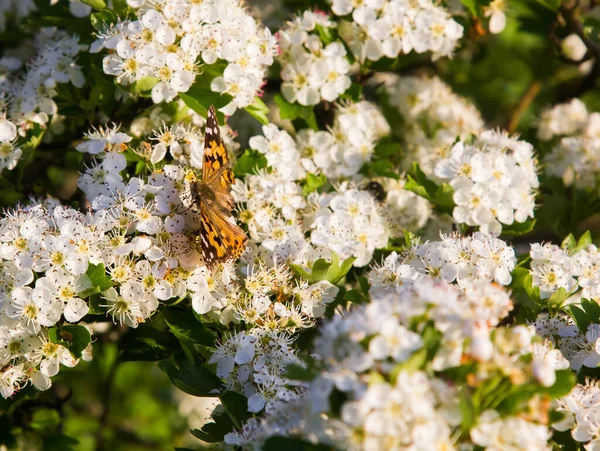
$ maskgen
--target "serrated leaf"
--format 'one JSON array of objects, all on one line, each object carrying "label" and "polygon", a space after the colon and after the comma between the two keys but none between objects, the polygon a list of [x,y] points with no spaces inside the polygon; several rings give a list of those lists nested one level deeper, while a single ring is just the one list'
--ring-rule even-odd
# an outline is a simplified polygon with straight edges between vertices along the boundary
[{"label": "serrated leaf", "polygon": [[194,83],[187,92],[178,94],[187,106],[206,119],[209,107],[214,104],[217,114],[217,118],[222,126],[225,121],[225,116],[219,109],[230,103],[233,98],[230,94],[213,92],[209,87],[213,79],[222,75],[226,65],[220,61],[215,64],[202,66],[202,73],[197,76]]},{"label": "serrated leaf", "polygon": [[579,331],[585,334],[588,328],[592,321],[591,315],[589,315],[583,310],[579,307],[575,305],[568,305],[565,309],[570,315],[573,319],[578,327]]},{"label": "serrated leaf", "polygon": [[253,415],[248,410],[248,401],[246,397],[239,393],[231,391],[227,391],[219,396],[222,405],[237,429],[241,428],[244,422]]},{"label": "serrated leaf", "polygon": [[285,100],[281,95],[277,94],[274,99],[279,108],[280,119],[289,120],[300,119],[304,120],[309,127],[317,132],[318,128],[314,111],[314,107],[310,106],[304,106],[297,103],[291,103]]},{"label": "serrated leaf", "polygon": [[173,352],[179,348],[179,344],[176,338],[172,334],[167,331],[158,329],[148,324],[141,324],[137,328],[128,330],[121,338],[119,342],[120,356],[120,361],[158,361],[163,360],[171,356]]},{"label": "serrated leaf", "polygon": [[165,320],[170,330],[177,339],[189,341],[197,345],[210,348],[214,348],[215,339],[215,335],[203,324],[195,318],[191,311],[180,310],[171,308],[165,309]]},{"label": "serrated leaf", "polygon": [[237,178],[242,178],[248,174],[254,174],[258,170],[267,167],[268,162],[265,156],[261,153],[256,150],[251,149],[247,149],[237,160],[235,164],[233,169],[234,173]]},{"label": "serrated leaf", "polygon": [[223,385],[220,379],[205,367],[202,364],[199,360],[195,359],[193,362],[185,361],[178,367],[168,360],[164,360],[158,363],[159,368],[167,374],[173,384],[179,389],[193,396],[202,397],[212,397],[217,396],[222,389]]},{"label": "serrated leaf", "polygon": [[91,341],[91,336],[88,330],[84,326],[74,325],[63,325],[61,326],[49,328],[48,335],[50,341],[61,345],[68,349],[73,356],[77,359],[81,357],[83,351],[84,351]]},{"label": "serrated leaf", "polygon": [[600,323],[600,306],[595,300],[581,299],[581,307],[591,320],[591,323],[597,324]]},{"label": "serrated leaf", "polygon": [[520,223],[516,221],[509,225],[502,225],[502,234],[510,236],[521,236],[530,233],[534,230],[537,219],[533,218],[529,218],[527,221]]},{"label": "serrated leaf", "polygon": [[251,105],[244,107],[245,112],[246,111],[255,118],[263,125],[269,124],[268,113],[269,115],[269,110],[267,106],[264,102],[260,97],[256,96],[253,101]]},{"label": "serrated leaf", "polygon": [[405,189],[414,193],[430,201],[438,211],[445,213],[452,214],[455,205],[453,200],[454,190],[451,185],[447,184],[438,185],[428,178],[417,163],[413,163],[413,167],[407,176],[407,181],[404,186]]},{"label": "serrated leaf", "polygon": [[225,411],[212,417],[213,421],[202,426],[201,430],[195,429],[190,431],[194,436],[208,443],[215,443],[223,441],[225,435],[233,430],[234,425],[230,417]]},{"label": "serrated leaf", "polygon": [[90,263],[85,275],[88,277],[91,287],[78,294],[80,298],[86,298],[103,291],[107,290],[113,286],[113,282],[109,275],[106,272],[104,265],[103,263],[96,265]]}]

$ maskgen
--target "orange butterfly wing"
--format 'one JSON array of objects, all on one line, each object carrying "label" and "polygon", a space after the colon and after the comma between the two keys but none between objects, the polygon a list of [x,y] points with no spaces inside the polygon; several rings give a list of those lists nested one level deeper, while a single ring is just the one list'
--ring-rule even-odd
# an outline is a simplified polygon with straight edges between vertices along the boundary
[{"label": "orange butterfly wing", "polygon": [[215,199],[211,202],[200,200],[200,239],[203,258],[207,267],[212,268],[217,264],[232,259],[237,259],[243,253],[248,239],[243,230],[235,224],[231,214],[233,206],[233,200],[230,194],[231,185],[234,181],[234,177],[231,167],[231,162],[221,137],[215,110],[212,105],[208,112],[205,136],[205,142],[203,164],[203,183],[212,189]]}]

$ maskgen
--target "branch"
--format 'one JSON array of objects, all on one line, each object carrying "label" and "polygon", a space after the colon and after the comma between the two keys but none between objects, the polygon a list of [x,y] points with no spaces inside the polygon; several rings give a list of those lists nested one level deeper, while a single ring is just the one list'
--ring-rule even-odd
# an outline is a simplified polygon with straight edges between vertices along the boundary
[{"label": "branch", "polygon": [[541,85],[539,81],[534,81],[528,88],[516,107],[512,114],[510,115],[509,122],[507,126],[507,130],[512,133],[516,130],[520,122],[521,118],[524,113],[529,107],[532,102],[538,94],[541,88]]}]

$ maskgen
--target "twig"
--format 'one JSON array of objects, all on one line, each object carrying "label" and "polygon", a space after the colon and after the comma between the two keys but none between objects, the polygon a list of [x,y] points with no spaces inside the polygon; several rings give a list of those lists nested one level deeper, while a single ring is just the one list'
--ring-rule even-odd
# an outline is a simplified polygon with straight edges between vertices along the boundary
[{"label": "twig", "polygon": [[539,81],[534,81],[528,88],[515,109],[509,118],[509,122],[507,128],[510,133],[514,132],[517,128],[520,122],[521,118],[524,113],[529,107],[532,102],[538,94],[541,88],[541,85]]}]

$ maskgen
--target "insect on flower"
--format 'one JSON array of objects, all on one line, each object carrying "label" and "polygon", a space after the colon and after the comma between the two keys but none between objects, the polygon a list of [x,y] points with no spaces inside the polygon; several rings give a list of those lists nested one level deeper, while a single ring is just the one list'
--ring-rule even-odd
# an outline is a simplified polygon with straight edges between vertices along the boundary
[{"label": "insect on flower", "polygon": [[200,217],[200,228],[198,238],[200,242],[203,258],[207,267],[212,269],[216,264],[232,259],[236,259],[243,253],[248,239],[244,231],[237,225],[231,214],[234,204],[233,198],[230,192],[234,178],[229,157],[221,136],[214,106],[210,106],[208,113],[205,136],[205,140],[202,175],[202,180],[192,183],[191,188],[192,198],[199,211]]}]

